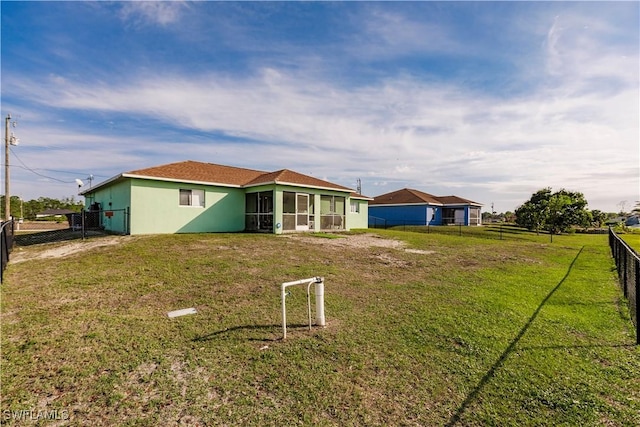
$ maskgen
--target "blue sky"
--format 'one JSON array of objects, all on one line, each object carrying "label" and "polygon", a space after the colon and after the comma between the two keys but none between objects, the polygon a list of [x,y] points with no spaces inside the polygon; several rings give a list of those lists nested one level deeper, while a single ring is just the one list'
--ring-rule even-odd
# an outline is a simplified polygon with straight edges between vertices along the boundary
[{"label": "blue sky", "polygon": [[512,211],[542,187],[584,192],[590,208],[616,212],[624,200],[628,211],[640,197],[639,2],[71,2],[2,2],[1,72],[2,116],[10,114],[18,123],[14,131],[21,144],[11,149],[11,193],[27,200],[41,196],[59,198],[78,194],[74,180],[94,175],[94,184],[126,171],[183,160],[194,160],[270,171],[286,168],[353,188],[360,177],[365,195],[374,196],[406,187],[442,196],[453,194],[485,204],[484,210]]}]

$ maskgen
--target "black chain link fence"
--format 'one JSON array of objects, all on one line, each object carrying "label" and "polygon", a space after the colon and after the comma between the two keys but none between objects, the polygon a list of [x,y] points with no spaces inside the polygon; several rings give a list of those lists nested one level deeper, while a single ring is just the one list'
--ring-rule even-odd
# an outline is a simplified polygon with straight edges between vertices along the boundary
[{"label": "black chain link fence", "polygon": [[509,239],[527,239],[521,235],[525,229],[509,224],[497,224],[493,223],[476,226],[470,226],[459,224],[439,225],[433,226],[415,221],[401,220],[388,220],[369,216],[369,228],[390,229],[431,234],[453,235],[457,236],[478,237],[490,239],[504,240]]},{"label": "black chain link fence", "polygon": [[640,329],[638,326],[638,317],[640,317],[640,307],[639,303],[640,289],[640,258],[634,250],[611,229],[609,231],[609,243],[617,269],[620,285],[628,302],[632,321],[636,329],[636,344],[640,344]]},{"label": "black chain link fence", "polygon": [[2,283],[4,271],[8,263],[11,251],[12,251],[14,238],[14,222],[11,220],[2,222],[0,226],[0,283]]},{"label": "black chain link fence", "polygon": [[[522,233],[531,233],[531,231],[513,224],[507,223],[489,223],[469,226],[461,224],[437,225],[426,225],[422,222],[405,220],[391,220],[369,216],[369,228],[387,229],[434,234],[451,235],[471,237],[478,237],[487,239],[510,240],[530,240],[529,236]],[[608,229],[578,229],[574,230],[575,233],[594,234],[608,234]],[[535,234],[542,237],[546,236],[552,242],[554,237],[545,230],[541,230]]]},{"label": "black chain link fence", "polygon": [[124,235],[129,234],[129,214],[127,208],[117,210],[91,210],[67,215],[67,221],[63,223],[18,224],[19,228],[15,231],[14,241],[17,246],[28,246],[38,244],[82,239],[109,234]]}]

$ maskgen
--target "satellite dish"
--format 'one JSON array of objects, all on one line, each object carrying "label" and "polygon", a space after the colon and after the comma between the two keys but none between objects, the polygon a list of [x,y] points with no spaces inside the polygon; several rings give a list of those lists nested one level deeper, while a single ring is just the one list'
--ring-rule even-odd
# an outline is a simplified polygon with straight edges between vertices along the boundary
[{"label": "satellite dish", "polygon": [[75,181],[78,186],[78,187],[82,187],[84,185],[83,181],[79,179],[75,179]]}]

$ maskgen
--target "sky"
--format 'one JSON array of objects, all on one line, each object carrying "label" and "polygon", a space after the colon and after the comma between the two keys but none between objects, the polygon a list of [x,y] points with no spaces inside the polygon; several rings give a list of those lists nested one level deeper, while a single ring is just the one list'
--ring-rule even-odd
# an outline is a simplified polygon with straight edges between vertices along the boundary
[{"label": "sky", "polygon": [[591,208],[608,212],[629,211],[640,198],[640,15],[639,2],[15,2],[1,1],[1,108],[3,120],[10,114],[19,145],[10,147],[10,194],[29,200],[41,197],[82,199],[77,192],[124,172],[185,160],[193,160],[267,171],[289,169],[355,189],[360,178],[363,194],[372,197],[407,187],[438,196],[454,195],[484,204],[483,211],[511,212],[545,187],[582,192]]}]

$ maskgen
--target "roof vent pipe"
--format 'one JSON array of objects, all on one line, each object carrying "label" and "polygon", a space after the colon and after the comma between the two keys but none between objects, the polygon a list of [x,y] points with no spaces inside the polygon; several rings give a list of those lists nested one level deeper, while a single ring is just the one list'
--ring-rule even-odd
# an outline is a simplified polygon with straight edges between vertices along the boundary
[{"label": "roof vent pipe", "polygon": [[312,325],[311,314],[310,288],[313,283],[314,288],[316,307],[316,325],[325,327],[324,302],[324,277],[314,277],[312,278],[304,279],[288,282],[281,283],[282,314],[283,330],[283,340],[286,339],[286,298],[289,293],[286,292],[286,288],[290,286],[301,285],[307,284],[307,299],[308,307],[309,329],[311,330]]}]

